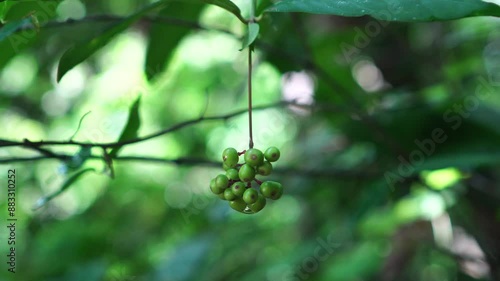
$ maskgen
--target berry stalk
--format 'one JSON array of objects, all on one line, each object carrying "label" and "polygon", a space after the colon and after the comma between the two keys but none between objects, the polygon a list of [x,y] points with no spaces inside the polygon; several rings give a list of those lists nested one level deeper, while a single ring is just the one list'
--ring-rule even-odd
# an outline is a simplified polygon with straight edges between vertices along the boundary
[{"label": "berry stalk", "polygon": [[249,123],[249,147],[250,149],[254,147],[253,139],[252,122],[252,47],[251,45],[248,49],[248,103]]}]

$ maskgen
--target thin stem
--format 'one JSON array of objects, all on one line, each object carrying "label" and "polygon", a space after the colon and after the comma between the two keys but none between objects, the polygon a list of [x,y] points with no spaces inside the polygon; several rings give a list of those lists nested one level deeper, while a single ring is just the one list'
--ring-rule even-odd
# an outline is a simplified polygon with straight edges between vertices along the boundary
[{"label": "thin stem", "polygon": [[248,54],[248,103],[249,123],[249,147],[250,149],[254,147],[253,138],[253,130],[252,125],[253,127],[252,120],[252,49],[253,48],[249,47]]}]

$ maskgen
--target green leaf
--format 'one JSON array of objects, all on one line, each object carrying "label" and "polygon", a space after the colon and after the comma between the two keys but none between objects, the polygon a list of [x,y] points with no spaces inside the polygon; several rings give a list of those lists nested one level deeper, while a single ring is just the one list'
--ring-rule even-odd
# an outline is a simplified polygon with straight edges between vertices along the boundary
[{"label": "green leaf", "polygon": [[248,24],[247,32],[244,37],[242,42],[242,46],[241,50],[245,49],[245,48],[250,46],[256,39],[259,33],[259,26],[257,23],[253,23],[253,22]]},{"label": "green leaf", "polygon": [[147,13],[150,12],[169,1],[161,1],[149,6],[137,13],[130,16],[124,20],[97,36],[87,42],[71,47],[64,53],[59,62],[57,74],[57,81],[60,81],[63,76],[70,70],[77,65],[82,62],[111,41],[114,37],[128,28],[132,24],[137,21]]},{"label": "green leaf", "polygon": [[248,22],[244,19],[238,6],[233,3],[232,1],[228,0],[198,0],[209,4],[210,4],[218,6],[230,12],[236,16],[241,22],[245,23]]},{"label": "green leaf", "polygon": [[[163,71],[168,63],[175,49],[183,37],[187,35],[192,29],[173,24],[162,23],[153,23],[149,33],[149,39],[146,57],[145,72],[148,80],[150,80]],[[166,18],[172,18],[186,20],[196,21],[201,12],[206,5],[194,5],[191,3],[178,2],[170,5],[162,10],[159,15]]]},{"label": "green leaf", "polygon": [[94,168],[87,168],[77,172],[70,177],[66,179],[66,180],[63,184],[59,190],[45,197],[40,198],[37,202],[33,208],[33,211],[42,207],[51,200],[59,195],[68,188],[75,182],[83,175],[88,172],[92,171],[96,171],[95,170]]},{"label": "green leaf", "polygon": [[0,42],[4,40],[11,35],[20,29],[24,26],[31,23],[31,19],[29,18],[24,18],[24,19],[13,21],[7,22],[4,26],[0,28]]},{"label": "green leaf", "polygon": [[39,18],[41,23],[47,22],[53,19],[58,15],[56,11],[59,4],[63,0],[54,0],[34,1],[28,0],[22,1],[16,0],[14,1],[5,1],[0,4],[0,16],[2,16],[2,5],[4,9],[3,20],[8,21],[20,20],[27,17],[32,16]]},{"label": "green leaf", "polygon": [[13,4],[14,6],[14,1],[3,1],[5,2],[0,3],[0,22],[3,22],[5,19],[5,17],[9,10],[12,6]]},{"label": "green leaf", "polygon": [[357,17],[367,15],[371,16],[377,19],[388,21],[428,21],[449,20],[472,16],[500,16],[500,7],[499,5],[479,0],[387,0],[383,1],[377,0],[310,0],[306,1],[300,0],[282,0],[265,10],[268,12],[301,12],[319,14],[330,14],[349,17]]},{"label": "green leaf", "polygon": [[[139,96],[130,108],[128,120],[119,138],[118,142],[120,142],[136,138],[137,137],[137,133],[140,127],[141,121],[140,123],[139,109],[141,96]],[[109,155],[111,158],[115,158],[118,152],[121,148],[121,146],[112,149]]]},{"label": "green leaf", "polygon": [[88,160],[91,155],[91,146],[82,146],[79,151],[70,158],[66,163],[66,167],[70,169],[75,170],[83,166],[87,159]]}]

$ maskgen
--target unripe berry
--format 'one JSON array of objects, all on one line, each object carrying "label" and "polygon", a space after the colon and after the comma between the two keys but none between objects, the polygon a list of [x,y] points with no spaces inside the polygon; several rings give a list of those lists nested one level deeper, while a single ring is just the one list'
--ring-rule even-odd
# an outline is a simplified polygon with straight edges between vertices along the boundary
[{"label": "unripe berry", "polygon": [[277,182],[271,181],[267,181],[262,183],[260,187],[260,191],[266,198],[270,198],[274,200],[278,199],[282,196],[283,192],[283,188],[281,184]]},{"label": "unripe berry", "polygon": [[231,180],[239,180],[239,177],[238,170],[237,170],[233,168],[230,169],[226,171],[226,176]]},{"label": "unripe berry", "polygon": [[227,188],[228,186],[229,180],[227,176],[222,174],[219,174],[215,179],[215,184],[218,188],[223,190]]},{"label": "unripe berry", "polygon": [[239,156],[237,150],[233,148],[226,148],[223,152],[222,156],[223,160],[223,163],[229,167],[233,168],[237,165],[239,160]]},{"label": "unripe berry", "polygon": [[270,161],[268,162],[273,162],[277,161],[280,157],[280,150],[277,148],[273,146],[274,147],[270,147],[265,151],[264,155],[266,160]]},{"label": "unripe berry", "polygon": [[245,208],[246,210],[247,205],[241,198],[229,202],[230,207],[235,210],[240,212],[244,212]]},{"label": "unripe berry", "polygon": [[247,164],[253,167],[257,167],[263,164],[264,159],[264,155],[263,154],[260,150],[252,148],[246,151],[244,157],[246,164]]},{"label": "unripe berry", "polygon": [[249,188],[244,192],[243,197],[244,202],[248,204],[252,204],[256,202],[258,198],[258,194],[257,190],[256,190],[252,188]]},{"label": "unripe berry", "polygon": [[224,192],[221,192],[221,193],[217,195],[220,199],[225,200],[226,200],[224,194]]},{"label": "unripe berry", "polygon": [[231,189],[234,195],[236,195],[236,197],[242,197],[246,189],[246,187],[244,183],[242,182],[235,182],[231,187]]},{"label": "unripe berry", "polygon": [[248,182],[252,181],[255,177],[255,169],[251,166],[247,164],[243,164],[245,165],[242,165],[239,171],[239,177],[242,181],[247,182]]},{"label": "unripe berry", "polygon": [[248,207],[255,213],[259,212],[260,211],[264,208],[266,204],[266,200],[264,196],[261,194],[259,194],[258,197],[257,201],[254,203],[249,205]]},{"label": "unripe berry", "polygon": [[265,161],[262,165],[257,168],[257,173],[261,175],[267,176],[271,174],[273,168],[271,163],[267,161]]},{"label": "unripe berry", "polygon": [[210,182],[210,187],[211,191],[215,194],[220,194],[225,190],[220,188],[216,185],[216,180],[214,179],[213,178]]},{"label": "unripe berry", "polygon": [[224,198],[229,201],[231,201],[235,199],[236,199],[236,195],[233,193],[231,189],[226,189],[224,192]]}]

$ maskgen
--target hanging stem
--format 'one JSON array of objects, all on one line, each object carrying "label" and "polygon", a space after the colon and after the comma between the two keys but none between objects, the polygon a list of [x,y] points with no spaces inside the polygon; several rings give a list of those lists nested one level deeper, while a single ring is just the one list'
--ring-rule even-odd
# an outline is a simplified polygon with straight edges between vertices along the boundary
[{"label": "hanging stem", "polygon": [[248,103],[249,123],[249,148],[253,148],[254,144],[253,141],[252,120],[252,49],[253,48],[249,47],[248,52]]},{"label": "hanging stem", "polygon": [[[249,46],[248,51],[248,102],[249,124],[249,148],[253,148],[254,146],[253,139],[253,135],[252,112],[252,56],[253,44]],[[255,20],[256,0],[251,0],[250,13],[250,17],[249,22],[255,22]]]}]

